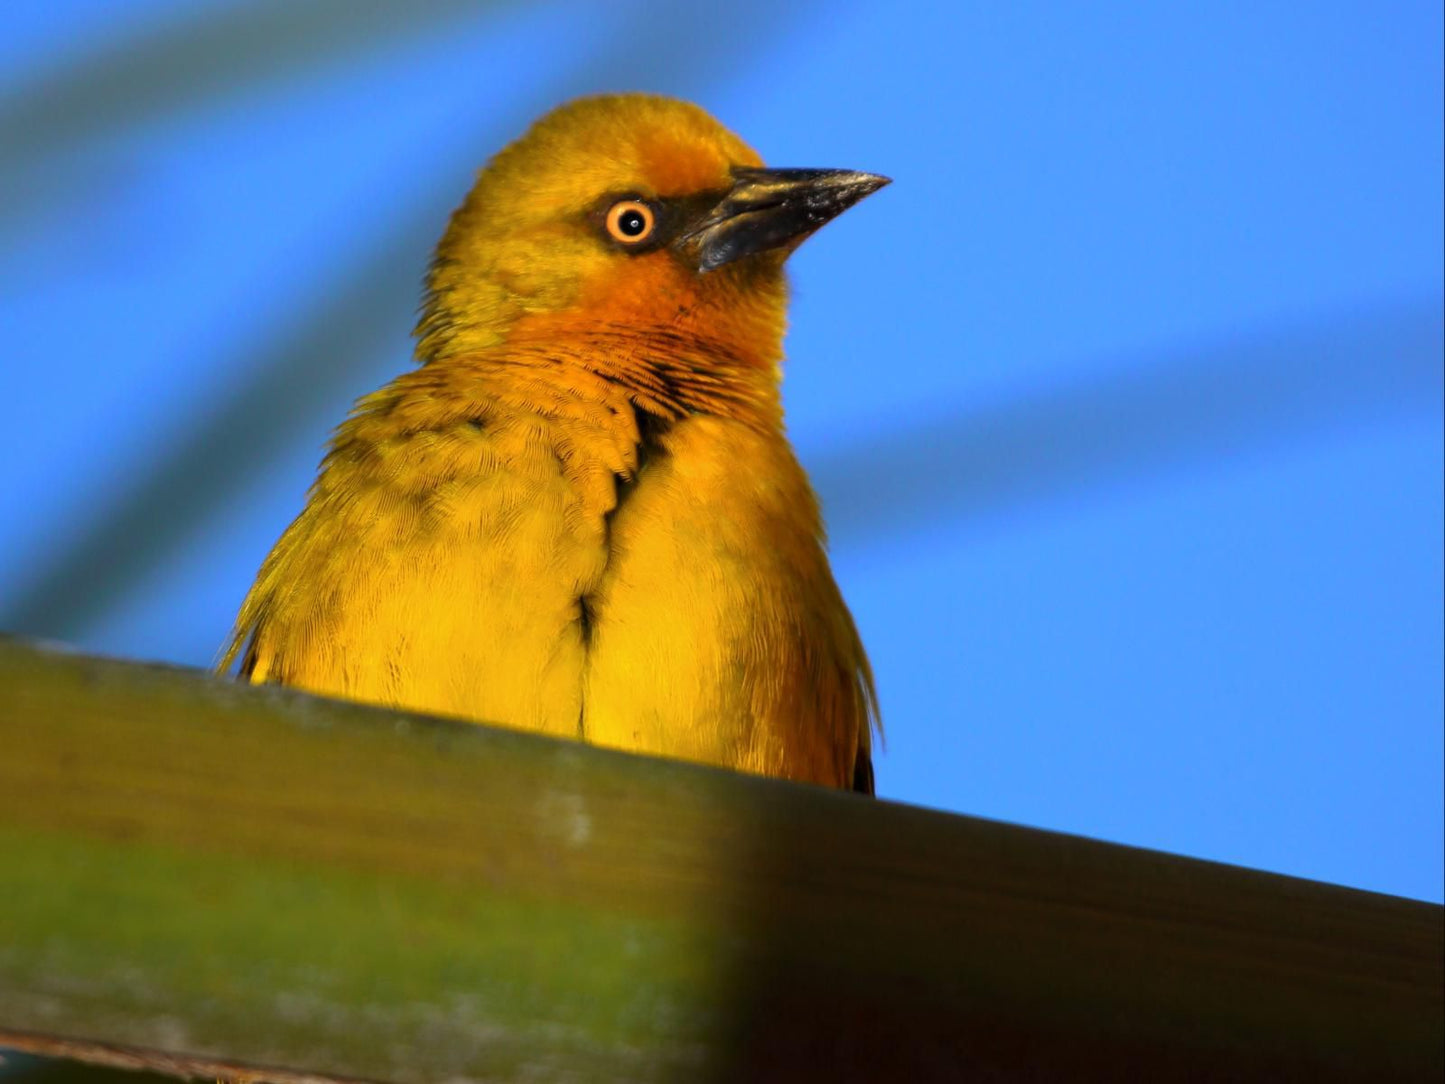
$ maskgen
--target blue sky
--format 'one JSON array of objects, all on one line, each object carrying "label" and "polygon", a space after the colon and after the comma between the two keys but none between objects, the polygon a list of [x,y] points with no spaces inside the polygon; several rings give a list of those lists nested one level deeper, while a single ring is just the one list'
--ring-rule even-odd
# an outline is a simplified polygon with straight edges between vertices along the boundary
[{"label": "blue sky", "polygon": [[478,165],[550,105],[588,90],[649,89],[697,99],[779,165],[857,167],[896,181],[798,252],[785,394],[791,433],[826,502],[838,575],[875,661],[889,738],[877,774],[884,797],[1434,900],[1442,898],[1442,60],[1439,4],[733,5],[467,4],[341,5],[88,2],[7,4],[0,16],[0,313],[9,407],[0,445],[0,628],[67,639],[94,651],[202,665],[210,661],[261,558],[299,506],[327,433],[353,399],[409,365],[409,331],[427,254]]}]

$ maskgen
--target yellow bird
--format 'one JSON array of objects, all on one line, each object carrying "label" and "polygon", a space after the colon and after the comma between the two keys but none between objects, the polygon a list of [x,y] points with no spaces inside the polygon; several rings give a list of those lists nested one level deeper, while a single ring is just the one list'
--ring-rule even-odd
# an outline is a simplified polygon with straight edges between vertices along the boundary
[{"label": "yellow bird", "polygon": [[625,95],[584,98],[553,111],[491,161],[451,220],[430,268],[415,352],[421,365],[359,401],[336,433],[303,510],[272,549],[242,606],[221,669],[242,653],[243,678],[797,780],[873,792],[869,733],[877,718],[872,677],[861,642],[828,566],[818,503],[784,433],[780,389],[787,255],[817,228],[888,181],[873,174],[831,169],[766,169],[754,151],[697,106],[665,97]]}]

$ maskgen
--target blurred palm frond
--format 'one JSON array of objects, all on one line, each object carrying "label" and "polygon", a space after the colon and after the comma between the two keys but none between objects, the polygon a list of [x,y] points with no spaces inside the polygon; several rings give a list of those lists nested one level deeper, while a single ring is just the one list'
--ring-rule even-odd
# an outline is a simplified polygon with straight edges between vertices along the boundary
[{"label": "blurred palm frond", "polygon": [[1089,367],[1089,379],[1016,401],[947,417],[838,452],[814,465],[813,471],[834,539],[871,542],[940,522],[991,515],[1063,492],[1126,482],[1168,470],[1224,465],[1280,445],[1361,429],[1377,422],[1438,412],[1441,399],[1445,320],[1436,301],[1326,320],[1313,327],[1261,329],[1182,356]]},{"label": "blurred palm frond", "polygon": [[329,65],[353,64],[370,54],[395,48],[399,40],[437,34],[451,26],[516,5],[508,0],[312,0],[301,4],[277,0],[261,0],[224,7],[196,6],[145,30],[109,36],[93,48],[79,48],[60,54],[62,59],[20,79],[0,97],[0,239],[11,240],[29,223],[50,218],[59,207],[83,205],[106,180],[80,152],[90,142],[128,132],[156,119],[187,110],[197,110],[241,93],[255,93],[285,78],[303,75]]},{"label": "blurred palm frond", "polygon": [[507,0],[330,0],[257,0],[224,7],[198,5],[144,33],[111,37],[94,49],[81,49],[24,80],[0,98],[0,143],[8,166],[70,148],[90,138],[124,130],[169,112],[197,108],[243,91],[254,91],[284,77],[310,72],[329,63],[354,63],[368,52],[394,48],[399,38],[426,36],[456,22],[475,19],[481,11],[515,6]]}]

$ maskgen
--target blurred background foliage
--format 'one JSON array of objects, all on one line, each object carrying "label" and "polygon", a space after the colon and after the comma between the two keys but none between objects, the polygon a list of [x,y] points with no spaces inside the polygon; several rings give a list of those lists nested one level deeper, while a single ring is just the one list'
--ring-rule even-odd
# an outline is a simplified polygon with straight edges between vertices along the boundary
[{"label": "blurred background foliage", "polygon": [[329,430],[353,399],[409,365],[409,334],[428,252],[480,163],[550,106],[582,92],[642,88],[700,101],[778,165],[851,167],[888,173],[896,184],[810,241],[796,257],[786,397],[792,434],[826,504],[837,571],[875,662],[889,740],[877,769],[882,796],[1432,900],[1442,896],[1442,22],[1439,3],[734,3],[195,0],[18,0],[0,9],[0,301],[6,417],[0,441],[0,629],[65,640],[95,652],[207,665],[263,555],[299,506]]}]

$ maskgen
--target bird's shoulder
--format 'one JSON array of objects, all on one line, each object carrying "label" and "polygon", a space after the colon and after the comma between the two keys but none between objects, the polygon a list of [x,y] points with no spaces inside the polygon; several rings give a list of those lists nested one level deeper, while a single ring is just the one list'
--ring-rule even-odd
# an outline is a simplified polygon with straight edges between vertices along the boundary
[{"label": "bird's shoulder", "polygon": [[508,567],[524,559],[537,561],[561,585],[594,579],[605,562],[605,518],[617,502],[619,478],[631,478],[637,469],[638,422],[626,402],[596,386],[572,393],[551,374],[479,365],[415,369],[361,399],[336,431],[303,508],[269,553],[243,605],[226,661],[244,644],[284,640],[292,629],[330,629],[374,608],[374,599],[395,594],[397,584],[442,598],[476,570]]}]

